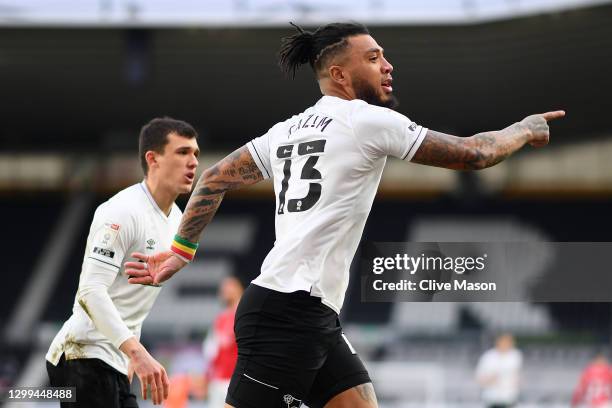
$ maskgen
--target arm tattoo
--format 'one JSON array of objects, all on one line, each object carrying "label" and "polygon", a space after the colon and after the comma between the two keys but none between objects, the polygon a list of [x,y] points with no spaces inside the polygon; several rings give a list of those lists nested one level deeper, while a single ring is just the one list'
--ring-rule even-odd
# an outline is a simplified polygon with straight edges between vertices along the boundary
[{"label": "arm tattoo", "polygon": [[412,161],[417,163],[459,170],[475,170],[490,167],[502,161],[524,145],[527,140],[527,133],[524,127],[514,124],[502,130],[480,133],[468,138],[463,138],[429,130],[421,145],[414,156]]},{"label": "arm tattoo", "polygon": [[373,386],[371,383],[366,383],[364,384],[358,385],[356,388],[358,393],[362,400],[366,402],[370,402],[374,404],[374,406],[377,406],[377,401]]},{"label": "arm tattoo", "polygon": [[222,201],[225,192],[246,185],[254,184],[264,179],[246,146],[238,149],[212,167],[204,171],[200,177],[189,200],[179,228],[178,235],[192,242],[198,242],[203,229],[211,222]]}]

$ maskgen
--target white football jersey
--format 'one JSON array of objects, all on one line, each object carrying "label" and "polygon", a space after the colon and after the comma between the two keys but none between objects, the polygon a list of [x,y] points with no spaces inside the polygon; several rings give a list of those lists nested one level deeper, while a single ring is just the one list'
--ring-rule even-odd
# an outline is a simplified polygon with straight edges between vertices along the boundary
[{"label": "white football jersey", "polygon": [[87,241],[77,293],[73,307],[73,312],[54,339],[46,356],[48,361],[56,366],[63,352],[67,360],[82,358],[99,358],[123,374],[127,374],[128,358],[118,347],[126,340],[134,335],[139,339],[142,325],[160,291],[161,287],[129,284],[128,277],[124,272],[124,263],[132,252],[151,254],[169,250],[173,237],[179,226],[182,214],[179,208],[174,203],[169,216],[165,215],[154,200],[144,181],[120,192],[98,207],[94,215]]},{"label": "white football jersey", "polygon": [[482,386],[482,399],[489,405],[510,405],[515,404],[519,396],[520,382],[520,374],[522,366],[522,354],[518,349],[513,349],[503,352],[494,348],[485,352],[479,360],[476,371],[477,377],[486,378],[490,380],[486,385]]},{"label": "white football jersey", "polygon": [[349,279],[349,268],[358,245],[389,154],[410,162],[428,131],[401,114],[389,109],[371,105],[361,100],[347,100],[325,95],[316,104],[302,113],[272,127],[266,134],[251,141],[246,145],[264,177],[273,179],[276,198],[275,244],[263,263],[260,274],[252,283],[280,292],[307,291],[338,313],[342,306]]}]

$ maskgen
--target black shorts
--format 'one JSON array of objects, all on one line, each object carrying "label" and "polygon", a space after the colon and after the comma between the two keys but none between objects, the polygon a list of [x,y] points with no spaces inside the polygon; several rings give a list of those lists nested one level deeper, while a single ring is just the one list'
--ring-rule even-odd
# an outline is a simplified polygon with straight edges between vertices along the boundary
[{"label": "black shorts", "polygon": [[307,292],[282,293],[251,284],[246,290],[237,309],[234,326],[238,348],[238,358],[236,368],[230,382],[226,402],[236,408],[297,408],[303,402],[311,408],[323,407],[332,397],[348,389],[371,381],[365,367],[344,336],[336,313]]},{"label": "black shorts", "polygon": [[57,366],[47,361],[46,365],[51,387],[76,387],[76,402],[63,402],[59,405],[63,408],[138,408],[136,396],[130,392],[130,385],[127,377],[98,358],[66,360],[63,354]]}]

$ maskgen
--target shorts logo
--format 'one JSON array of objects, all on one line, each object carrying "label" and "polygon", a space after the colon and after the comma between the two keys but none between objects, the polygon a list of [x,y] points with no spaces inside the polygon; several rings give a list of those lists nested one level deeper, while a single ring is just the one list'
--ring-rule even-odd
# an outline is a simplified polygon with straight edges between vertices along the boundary
[{"label": "shorts logo", "polygon": [[286,405],[287,403],[287,408],[299,408],[301,405],[302,400],[297,399],[291,395],[286,393],[283,397],[283,401]]}]

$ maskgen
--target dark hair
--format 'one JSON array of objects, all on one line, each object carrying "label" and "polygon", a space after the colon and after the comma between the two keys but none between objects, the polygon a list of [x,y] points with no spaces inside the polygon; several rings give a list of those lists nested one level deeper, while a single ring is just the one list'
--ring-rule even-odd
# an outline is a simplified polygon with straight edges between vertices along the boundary
[{"label": "dark hair", "polygon": [[363,25],[356,23],[333,23],[320,27],[313,32],[306,31],[294,24],[290,22],[299,32],[282,39],[282,44],[279,53],[279,65],[283,73],[288,76],[290,73],[294,79],[297,68],[304,64],[309,63],[312,69],[317,72],[325,65],[324,62],[334,55],[345,50],[348,45],[347,37],[364,34],[369,34],[369,30]]},{"label": "dark hair", "polygon": [[147,151],[154,151],[159,153],[163,153],[165,147],[168,142],[168,134],[175,133],[180,136],[190,139],[198,137],[198,134],[192,126],[186,122],[168,117],[155,118],[141,128],[139,139],[139,155],[142,169],[146,177],[148,173],[148,167],[145,156]]}]

